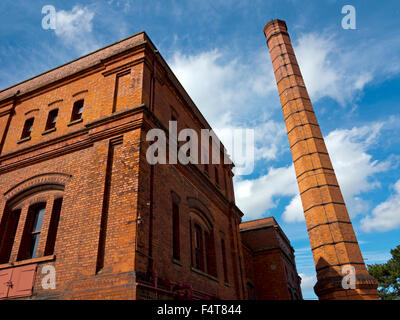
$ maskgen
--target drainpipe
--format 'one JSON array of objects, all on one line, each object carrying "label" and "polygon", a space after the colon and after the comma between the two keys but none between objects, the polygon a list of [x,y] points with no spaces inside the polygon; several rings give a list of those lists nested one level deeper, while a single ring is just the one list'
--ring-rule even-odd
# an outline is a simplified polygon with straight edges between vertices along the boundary
[{"label": "drainpipe", "polygon": [[[149,238],[148,261],[148,272],[151,272],[153,269],[153,256],[152,258],[153,250],[153,208],[154,196],[153,192],[154,186],[154,165],[150,165],[150,194],[149,217]],[[154,114],[155,85],[156,65],[157,61],[156,54],[158,54],[158,50],[155,49],[153,59],[153,70],[151,75],[150,90],[150,109]]]}]

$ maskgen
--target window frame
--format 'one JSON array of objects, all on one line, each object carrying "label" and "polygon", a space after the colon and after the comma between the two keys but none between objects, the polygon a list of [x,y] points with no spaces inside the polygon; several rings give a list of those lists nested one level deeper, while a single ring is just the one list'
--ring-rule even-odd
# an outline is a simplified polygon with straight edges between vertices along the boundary
[{"label": "window frame", "polygon": [[[44,217],[46,212],[47,202],[38,202],[29,206],[26,219],[22,237],[17,258],[17,261],[20,261],[37,258],[39,243],[43,225]],[[40,221],[40,227],[38,227],[37,221]],[[41,216],[41,222],[39,219]]]},{"label": "window frame", "polygon": [[84,106],[84,99],[78,99],[80,100],[76,100],[73,105],[71,117],[70,122],[73,122],[78,121],[82,119]]},{"label": "window frame", "polygon": [[172,234],[173,254],[173,259],[178,260],[178,262],[181,258],[180,245],[180,215],[179,204],[174,201],[172,203]]},{"label": "window frame", "polygon": [[8,263],[11,255],[13,244],[14,244],[19,222],[21,217],[21,211],[23,211],[20,208],[12,210],[6,209],[6,211],[4,212],[0,226],[1,235],[0,242],[0,264]]},{"label": "window frame", "polygon": [[225,283],[229,283],[228,270],[227,262],[226,247],[226,243],[224,237],[221,237],[221,251],[222,261],[223,271],[224,281]]},{"label": "window frame", "polygon": [[45,130],[46,131],[57,128],[56,127],[56,123],[58,118],[59,109],[57,108],[58,109],[54,109],[50,111],[49,111],[46,123]]},{"label": "window frame", "polygon": [[214,278],[218,278],[218,272],[216,256],[215,235],[212,221],[210,221],[208,216],[201,211],[197,209],[192,208],[190,212],[190,225],[191,259],[191,264],[193,269],[204,273]]},{"label": "window frame", "polygon": [[31,137],[31,135],[33,128],[35,118],[33,117],[26,119],[24,123],[23,129],[21,135],[20,140],[26,139]]},{"label": "window frame", "polygon": [[197,269],[205,272],[204,255],[203,232],[202,228],[201,227],[198,223],[195,223],[194,226],[193,244],[194,246],[194,267]]}]

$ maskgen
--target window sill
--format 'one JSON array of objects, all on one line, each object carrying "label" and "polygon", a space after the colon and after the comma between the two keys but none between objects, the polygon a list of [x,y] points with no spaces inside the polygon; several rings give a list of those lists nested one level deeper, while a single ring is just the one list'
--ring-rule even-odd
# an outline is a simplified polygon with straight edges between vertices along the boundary
[{"label": "window sill", "polygon": [[82,118],[75,120],[70,122],[70,123],[67,124],[67,126],[70,126],[83,122],[83,118]]},{"label": "window sill", "polygon": [[17,142],[18,144],[31,140],[31,136],[21,139]]},{"label": "window sill", "polygon": [[30,259],[3,264],[0,265],[0,269],[4,269],[14,267],[31,264],[44,262],[51,261],[55,260],[56,255],[52,255],[48,256]]},{"label": "window sill", "polygon": [[208,278],[214,281],[219,282],[219,279],[209,274],[208,274],[205,272],[193,267],[191,267],[191,271],[192,271],[198,274]]},{"label": "window sill", "polygon": [[43,132],[42,135],[44,135],[48,134],[52,132],[55,132],[56,131],[56,127],[49,129]]},{"label": "window sill", "polygon": [[181,267],[183,266],[183,265],[180,260],[178,260],[174,258],[172,258],[172,262],[177,265]]}]

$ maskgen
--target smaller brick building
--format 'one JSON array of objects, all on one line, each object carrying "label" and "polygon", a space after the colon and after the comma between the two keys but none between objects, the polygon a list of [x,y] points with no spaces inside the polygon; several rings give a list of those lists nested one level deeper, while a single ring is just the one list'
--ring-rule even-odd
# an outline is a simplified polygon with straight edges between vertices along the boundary
[{"label": "smaller brick building", "polygon": [[248,293],[248,298],[251,300],[257,299],[264,300],[297,300],[302,299],[302,295],[300,287],[301,278],[298,275],[295,262],[294,251],[288,239],[276,221],[273,217],[267,217],[262,219],[244,222],[240,224],[240,231],[243,254],[245,261],[246,284]]}]

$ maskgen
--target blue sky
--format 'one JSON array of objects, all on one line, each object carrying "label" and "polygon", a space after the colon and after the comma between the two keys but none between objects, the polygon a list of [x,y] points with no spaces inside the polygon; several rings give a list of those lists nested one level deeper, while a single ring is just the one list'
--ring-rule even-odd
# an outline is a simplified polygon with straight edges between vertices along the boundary
[{"label": "blue sky", "polygon": [[[303,279],[303,294],[305,298],[316,299],[312,287],[315,281],[315,271],[304,221],[297,196],[298,192],[276,86],[262,29],[269,20],[276,18],[286,20],[297,57],[336,171],[366,263],[382,263],[390,257],[389,250],[400,244],[400,156],[399,152],[400,138],[399,114],[400,88],[400,4],[396,1],[301,1],[297,0],[243,1],[226,0],[176,1],[113,0],[105,1],[13,1],[0,2],[0,88],[4,88],[143,30],[149,35],[206,118],[214,128],[254,128],[256,145],[255,170],[251,175],[235,177],[237,205],[244,211],[246,220],[274,215],[295,247],[298,271]],[[41,25],[42,15],[41,10],[44,5],[53,5],[57,12],[57,30],[44,30]],[[343,15],[340,10],[346,3],[356,7],[356,30],[344,30],[341,26]]]}]

